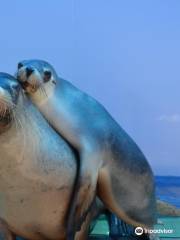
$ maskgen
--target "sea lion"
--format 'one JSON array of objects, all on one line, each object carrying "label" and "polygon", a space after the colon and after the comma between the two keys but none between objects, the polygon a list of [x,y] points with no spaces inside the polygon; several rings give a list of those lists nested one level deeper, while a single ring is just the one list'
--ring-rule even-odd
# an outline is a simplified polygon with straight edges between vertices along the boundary
[{"label": "sea lion", "polygon": [[40,60],[25,60],[18,64],[17,78],[33,102],[55,130],[60,134],[76,149],[79,154],[79,171],[73,198],[73,204],[70,209],[68,221],[68,235],[73,240],[73,235],[77,228],[76,223],[81,216],[84,216],[93,199],[97,184],[98,182],[98,195],[108,209],[115,213],[118,217],[135,226],[152,227],[156,220],[156,209],[154,189],[154,179],[152,171],[145,157],[137,145],[117,123],[100,103],[65,80],[59,77],[53,67],[47,62]]},{"label": "sea lion", "polygon": [[[75,179],[76,171],[76,161],[74,153],[70,147],[49,125],[37,109],[32,104],[23,93],[23,91],[16,79],[8,74],[4,73],[0,73],[0,166],[0,238],[6,240],[11,240],[16,235],[32,240],[56,239],[61,240],[67,239],[65,225],[65,220]],[[90,213],[82,231],[78,233],[78,240],[84,240],[90,221],[92,217],[92,213]]]}]

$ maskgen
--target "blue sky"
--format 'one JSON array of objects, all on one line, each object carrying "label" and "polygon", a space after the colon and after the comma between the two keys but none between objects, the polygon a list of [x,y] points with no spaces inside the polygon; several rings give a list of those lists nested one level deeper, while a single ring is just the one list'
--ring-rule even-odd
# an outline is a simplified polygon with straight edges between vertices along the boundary
[{"label": "blue sky", "polygon": [[152,166],[155,173],[162,175],[179,175],[180,163],[180,73],[180,1],[160,0],[145,1],[95,0],[33,0],[29,1],[15,0],[7,0],[0,3],[1,10],[0,19],[0,71],[14,73],[18,60],[33,58],[40,58],[50,61],[55,67],[60,75],[73,83],[100,101],[109,111],[119,123],[134,139],[144,152]]}]

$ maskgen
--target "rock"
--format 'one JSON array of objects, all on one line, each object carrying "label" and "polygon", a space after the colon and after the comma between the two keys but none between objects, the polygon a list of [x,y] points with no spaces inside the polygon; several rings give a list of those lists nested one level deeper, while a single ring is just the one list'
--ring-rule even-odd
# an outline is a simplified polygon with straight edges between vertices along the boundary
[{"label": "rock", "polygon": [[176,217],[180,216],[180,209],[179,209],[172,205],[166,202],[159,200],[157,200],[157,209],[158,213],[162,216],[169,216]]}]

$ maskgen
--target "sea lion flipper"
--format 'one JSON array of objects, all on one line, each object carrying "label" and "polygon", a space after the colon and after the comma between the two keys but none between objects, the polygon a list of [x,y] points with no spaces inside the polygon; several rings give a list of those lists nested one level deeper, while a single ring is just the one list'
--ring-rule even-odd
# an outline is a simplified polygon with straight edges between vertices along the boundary
[{"label": "sea lion flipper", "polygon": [[[88,159],[91,155],[91,153],[87,151],[86,152],[82,152],[82,154],[80,154],[80,158],[78,170],[76,178],[76,182],[74,188],[73,193],[71,198],[72,202],[70,202],[69,211],[67,215],[67,234],[68,236],[72,236],[77,231],[79,231],[88,214],[91,210],[93,206],[94,202],[97,183],[98,176],[98,172],[92,169],[95,165],[93,164],[89,165],[90,161],[92,163],[92,159]],[[67,238],[71,240],[71,237]]]},{"label": "sea lion flipper", "polygon": [[[90,189],[88,189],[88,184],[84,186],[84,184],[83,183],[84,192],[83,194],[81,190],[80,192],[80,188],[82,191],[82,183],[83,181],[79,180],[81,181],[78,181],[79,188],[75,187],[74,189],[76,192],[76,194],[70,199],[73,199],[73,203],[69,208],[70,211],[69,212],[67,219],[67,239],[69,240],[74,239],[76,232],[81,230],[81,227],[84,223],[93,205],[94,199],[94,190]],[[88,190],[88,194],[87,192]]]},{"label": "sea lion flipper", "polygon": [[15,240],[15,238],[14,234],[12,234],[8,228],[8,226],[4,221],[0,219],[0,239],[3,240]]},{"label": "sea lion flipper", "polygon": [[148,174],[143,176],[142,177],[138,176],[138,182],[135,175],[133,176],[127,172],[126,174],[121,172],[121,168],[115,168],[111,167],[105,168],[100,170],[98,180],[98,195],[107,208],[116,214],[120,218],[126,222],[134,226],[151,227],[155,224],[156,220],[156,203],[154,193],[154,185],[153,181],[149,178]]}]

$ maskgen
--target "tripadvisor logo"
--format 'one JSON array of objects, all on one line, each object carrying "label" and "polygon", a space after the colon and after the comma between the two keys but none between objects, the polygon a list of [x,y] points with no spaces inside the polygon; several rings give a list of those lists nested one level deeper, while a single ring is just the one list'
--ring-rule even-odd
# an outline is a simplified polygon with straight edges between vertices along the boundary
[{"label": "tripadvisor logo", "polygon": [[143,234],[143,233],[148,234],[172,234],[174,232],[173,229],[164,229],[166,228],[160,229],[145,229],[147,228],[143,229],[142,227],[136,227],[135,230],[135,234],[139,236]]},{"label": "tripadvisor logo", "polygon": [[141,227],[136,227],[135,230],[135,234],[140,236],[141,235],[143,234],[143,228]]}]

